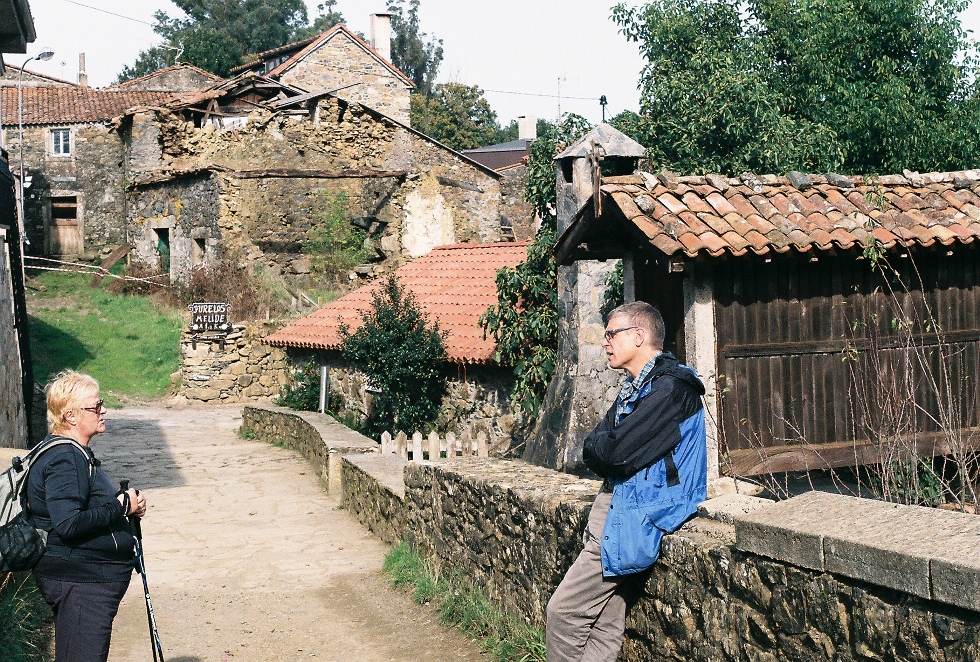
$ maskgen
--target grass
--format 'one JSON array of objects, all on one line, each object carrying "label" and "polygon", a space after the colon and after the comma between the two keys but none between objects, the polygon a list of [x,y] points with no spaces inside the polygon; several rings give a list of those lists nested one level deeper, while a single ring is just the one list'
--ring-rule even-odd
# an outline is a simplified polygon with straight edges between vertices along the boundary
[{"label": "grass", "polygon": [[48,626],[51,612],[41,597],[29,573],[1,573],[0,578],[0,659],[4,662],[44,662],[48,648],[51,630]]},{"label": "grass", "polygon": [[28,290],[27,304],[30,316],[31,344],[35,381],[42,383],[61,370],[69,368],[90,374],[99,381],[109,406],[119,406],[121,397],[144,399],[163,395],[170,383],[169,376],[178,369],[180,329],[184,323],[181,312],[163,307],[147,297],[116,294],[89,288],[90,276],[47,272],[35,276],[34,281],[46,287],[45,291]]},{"label": "grass", "polygon": [[522,622],[512,614],[499,609],[491,603],[482,590],[458,573],[448,577],[440,577],[408,543],[403,542],[390,550],[385,559],[383,569],[394,586],[411,590],[414,601],[420,604],[433,603],[440,609],[440,622],[457,627],[480,642],[481,648],[499,662],[545,662],[546,654],[543,631]]}]

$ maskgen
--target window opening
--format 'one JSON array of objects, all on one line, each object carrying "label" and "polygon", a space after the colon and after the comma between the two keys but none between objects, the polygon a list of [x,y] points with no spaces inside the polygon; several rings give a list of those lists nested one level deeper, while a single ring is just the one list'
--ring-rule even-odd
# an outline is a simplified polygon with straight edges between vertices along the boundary
[{"label": "window opening", "polygon": [[71,133],[69,129],[55,129],[51,131],[52,141],[52,154],[66,156],[71,154]]}]

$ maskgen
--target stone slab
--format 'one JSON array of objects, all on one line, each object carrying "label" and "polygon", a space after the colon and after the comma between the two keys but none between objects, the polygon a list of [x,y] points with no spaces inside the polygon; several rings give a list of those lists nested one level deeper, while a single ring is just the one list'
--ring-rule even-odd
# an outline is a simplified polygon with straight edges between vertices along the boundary
[{"label": "stone slab", "polygon": [[698,506],[698,515],[728,524],[734,524],[736,516],[745,514],[773,504],[773,500],[733,493],[726,493],[703,502]]},{"label": "stone slab", "polygon": [[843,516],[837,504],[827,502],[817,493],[809,493],[742,514],[732,515],[736,533],[736,548],[742,551],[757,554],[814,570],[824,570],[823,537],[827,529],[827,523]]},{"label": "stone slab", "polygon": [[344,455],[343,460],[353,465],[372,478],[398,497],[404,500],[405,494],[404,467],[409,462],[401,457],[393,454],[358,454]]},{"label": "stone slab", "polygon": [[[812,492],[736,517],[737,548],[809,568],[825,571],[926,598],[975,609],[980,605],[980,551],[980,521],[973,515],[818,492]],[[819,557],[815,547],[819,539]]]}]

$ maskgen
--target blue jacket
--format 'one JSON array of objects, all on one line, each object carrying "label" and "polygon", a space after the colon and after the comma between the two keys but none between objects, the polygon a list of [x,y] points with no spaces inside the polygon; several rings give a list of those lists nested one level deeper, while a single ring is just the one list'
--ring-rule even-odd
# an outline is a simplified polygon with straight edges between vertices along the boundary
[{"label": "blue jacket", "polygon": [[679,363],[670,353],[664,352],[657,357],[654,367],[641,387],[635,408],[617,420],[615,404],[584,443],[584,460],[589,467],[613,485],[613,495],[601,542],[601,550],[604,576],[619,576],[639,572],[648,568],[658,559],[662,536],[675,530],[696,512],[698,504],[705,500],[707,462],[704,411],[701,397],[706,391],[693,369]]}]

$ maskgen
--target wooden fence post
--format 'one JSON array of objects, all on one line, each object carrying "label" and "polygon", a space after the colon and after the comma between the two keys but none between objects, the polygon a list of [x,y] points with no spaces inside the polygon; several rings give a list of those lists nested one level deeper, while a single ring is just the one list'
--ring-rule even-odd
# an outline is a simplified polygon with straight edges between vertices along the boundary
[{"label": "wooden fence post", "polygon": [[381,454],[388,454],[392,453],[392,437],[389,431],[384,431],[381,436]]},{"label": "wooden fence post", "polygon": [[435,430],[430,432],[428,439],[428,443],[429,461],[438,461],[440,458],[440,440],[439,436]]},{"label": "wooden fence post", "polygon": [[421,432],[417,431],[413,433],[412,440],[412,455],[413,453],[412,461],[419,462],[423,460],[422,442],[422,436]]},{"label": "wooden fence post", "polygon": [[446,436],[446,460],[456,459],[457,443],[456,437],[453,432],[449,432]]},{"label": "wooden fence post", "polygon": [[481,458],[488,458],[489,454],[488,440],[486,432],[480,431],[477,435],[477,455]]},{"label": "wooden fence post", "polygon": [[397,433],[395,442],[396,452],[399,456],[407,460],[408,456],[407,441],[407,437],[404,431],[401,431]]}]

